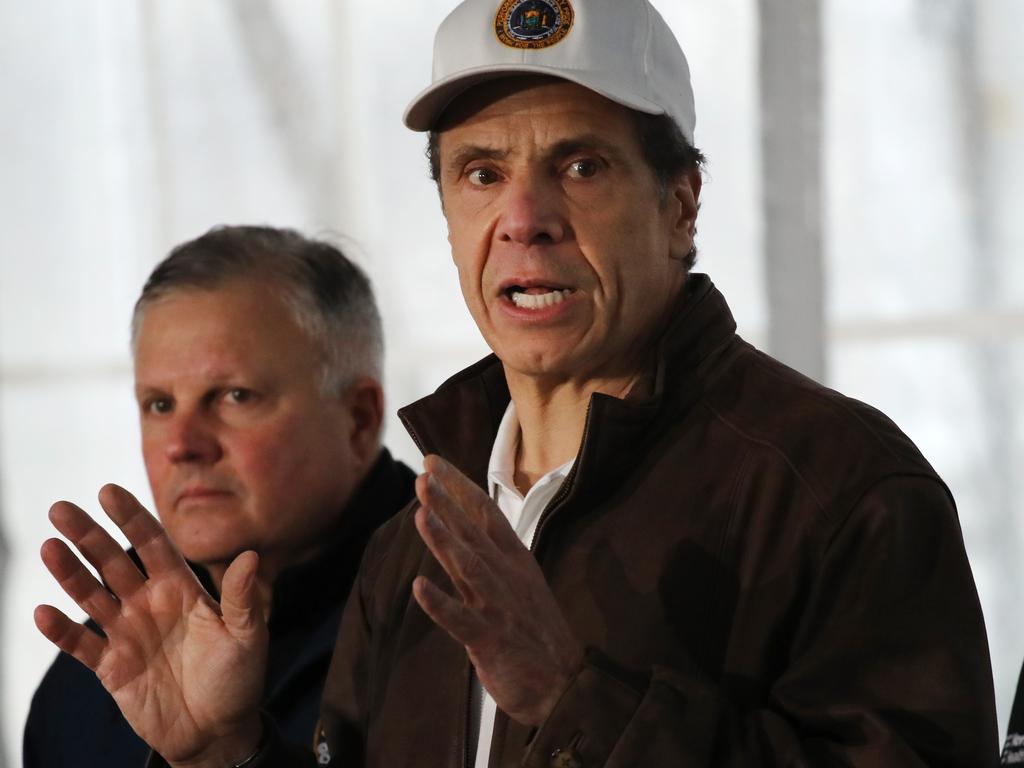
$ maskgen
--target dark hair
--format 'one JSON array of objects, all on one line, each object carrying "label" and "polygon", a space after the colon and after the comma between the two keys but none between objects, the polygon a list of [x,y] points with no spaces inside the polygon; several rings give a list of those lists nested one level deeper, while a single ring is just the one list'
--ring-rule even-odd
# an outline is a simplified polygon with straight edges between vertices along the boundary
[{"label": "dark hair", "polygon": [[[660,200],[664,202],[672,183],[683,173],[693,170],[703,171],[706,163],[706,157],[685,138],[675,121],[667,115],[654,115],[631,110],[639,142],[646,162],[654,175],[658,187]],[[428,140],[425,154],[428,160],[430,175],[441,193],[440,168],[439,131],[431,130],[428,134]],[[693,268],[697,257],[697,249],[695,243],[682,262],[687,273]]]},{"label": "dark hair", "polygon": [[323,350],[324,360],[321,383],[325,392],[341,392],[357,375],[368,375],[380,381],[383,355],[383,333],[370,282],[365,273],[331,243],[306,237],[293,230],[259,226],[219,226],[195,239],[176,246],[149,276],[135,305],[132,320],[132,347],[134,353],[143,316],[147,307],[168,294],[181,290],[214,290],[235,281],[256,278],[270,281],[281,287],[281,296],[291,310],[296,321]]}]

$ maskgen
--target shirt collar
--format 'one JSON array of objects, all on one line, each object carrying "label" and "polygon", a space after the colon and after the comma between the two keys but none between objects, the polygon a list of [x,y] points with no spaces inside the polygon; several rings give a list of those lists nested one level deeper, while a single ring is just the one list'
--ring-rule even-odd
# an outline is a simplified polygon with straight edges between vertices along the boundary
[{"label": "shirt collar", "polygon": [[516,454],[518,450],[520,435],[520,429],[513,401],[510,400],[500,423],[492,448],[487,472],[489,496],[494,499],[498,485],[508,489],[515,489],[514,475]]},{"label": "shirt collar", "polygon": [[[519,445],[521,432],[514,403],[510,400],[502,418],[491,451],[487,474],[489,495],[493,500],[499,487],[519,497],[523,496],[515,485],[515,463]],[[560,483],[569,473],[576,460],[575,457],[545,474],[533,487],[538,489],[556,480]]]}]

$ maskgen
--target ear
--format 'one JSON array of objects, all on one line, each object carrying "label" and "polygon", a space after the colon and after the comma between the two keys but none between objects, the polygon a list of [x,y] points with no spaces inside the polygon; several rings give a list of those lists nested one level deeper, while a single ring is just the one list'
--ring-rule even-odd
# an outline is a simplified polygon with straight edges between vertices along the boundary
[{"label": "ear", "polygon": [[349,432],[348,437],[353,457],[361,468],[366,468],[376,459],[380,448],[380,435],[384,414],[384,400],[382,388],[379,382],[369,377],[358,377],[348,388],[342,396],[343,404],[349,415]]},{"label": "ear", "polygon": [[675,260],[683,261],[692,249],[696,230],[696,220],[699,207],[699,199],[702,183],[702,179],[699,169],[694,168],[680,174],[668,189],[665,205],[669,215],[671,228],[670,257]]}]

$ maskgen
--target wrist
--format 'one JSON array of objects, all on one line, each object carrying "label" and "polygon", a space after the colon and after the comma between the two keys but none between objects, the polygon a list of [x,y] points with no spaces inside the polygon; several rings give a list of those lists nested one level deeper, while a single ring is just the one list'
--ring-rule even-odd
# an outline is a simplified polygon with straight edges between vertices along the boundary
[{"label": "wrist", "polygon": [[585,649],[581,645],[573,643],[570,647],[562,661],[561,669],[554,679],[553,684],[548,689],[540,705],[539,711],[540,717],[533,725],[538,728],[547,719],[585,664]]},{"label": "wrist", "polygon": [[269,734],[269,730],[259,713],[235,731],[220,737],[201,754],[187,760],[175,761],[167,761],[171,768],[249,768],[258,758],[266,744]]},{"label": "wrist", "polygon": [[266,745],[266,733],[264,732],[261,736],[254,749],[248,753],[245,757],[231,765],[230,768],[245,768],[253,765],[255,761],[259,758]]}]

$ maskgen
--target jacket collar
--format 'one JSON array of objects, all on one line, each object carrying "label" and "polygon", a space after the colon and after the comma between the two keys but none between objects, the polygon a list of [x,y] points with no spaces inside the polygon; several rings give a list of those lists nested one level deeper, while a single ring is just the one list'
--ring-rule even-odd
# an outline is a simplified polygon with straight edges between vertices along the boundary
[{"label": "jacket collar", "polygon": [[314,559],[283,570],[274,582],[271,612],[271,626],[279,622],[288,624],[308,614],[333,609],[344,604],[365,546],[373,532],[412,498],[415,475],[408,467],[394,459],[386,448],[382,448],[376,461],[341,512],[341,525],[324,551]]},{"label": "jacket collar", "polygon": [[[677,301],[677,308],[658,343],[650,364],[625,399],[599,394],[592,396],[576,473],[613,481],[619,473],[605,470],[634,463],[615,461],[616,456],[624,456],[651,442],[651,430],[657,417],[680,416],[702,395],[707,369],[735,335],[736,325],[724,298],[705,274],[691,274]],[[500,360],[492,354],[447,380],[432,394],[400,410],[398,414],[423,454],[436,453],[451,462],[484,488],[491,446],[510,397]],[[599,475],[593,471],[597,467],[605,468]]]}]

